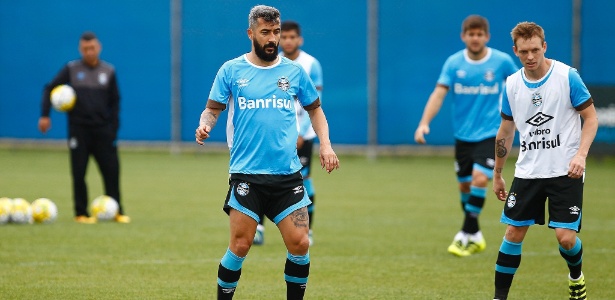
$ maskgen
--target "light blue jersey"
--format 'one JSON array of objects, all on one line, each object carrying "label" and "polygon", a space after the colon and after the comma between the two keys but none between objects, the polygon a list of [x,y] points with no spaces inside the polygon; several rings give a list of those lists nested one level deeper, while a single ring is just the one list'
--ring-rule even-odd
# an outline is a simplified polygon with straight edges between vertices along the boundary
[{"label": "light blue jersey", "polygon": [[225,63],[218,71],[208,98],[228,106],[229,114],[227,124],[227,140],[230,151],[230,166],[229,173],[286,175],[296,173],[302,166],[296,153],[296,143],[298,136],[298,126],[294,101],[298,100],[304,107],[311,104],[318,99],[318,92],[309,77],[300,65],[286,58],[280,57],[278,63],[267,67],[257,66],[247,60],[246,54]]},{"label": "light blue jersey", "polygon": [[496,136],[500,122],[500,101],[504,83],[507,77],[516,72],[518,68],[509,55],[496,49],[488,48],[488,53],[484,58],[478,61],[472,60],[467,56],[467,49],[461,50],[451,56],[446,60],[437,83],[449,87],[453,101],[453,117],[454,135],[456,139],[467,142],[477,142]]}]

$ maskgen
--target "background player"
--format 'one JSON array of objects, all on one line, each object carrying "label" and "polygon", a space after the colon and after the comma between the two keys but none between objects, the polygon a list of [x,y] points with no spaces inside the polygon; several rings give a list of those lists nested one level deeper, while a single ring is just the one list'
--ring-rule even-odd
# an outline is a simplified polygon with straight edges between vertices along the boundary
[{"label": "background player", "polygon": [[249,15],[249,27],[247,32],[252,44],[251,52],[227,62],[221,67],[214,80],[207,104],[195,133],[197,143],[202,144],[215,124],[222,110],[229,106],[227,130],[230,152],[230,186],[223,210],[229,214],[230,224],[230,240],[228,248],[221,260],[218,272],[218,299],[232,299],[239,280],[243,262],[252,244],[260,216],[267,216],[278,226],[287,249],[286,262],[284,271],[287,288],[287,299],[303,299],[308,279],[310,265],[307,206],[310,202],[304,189],[300,172],[301,166],[296,151],[296,144],[298,136],[296,115],[294,102],[298,99],[308,112],[320,141],[320,165],[330,173],[340,165],[330,143],[327,122],[316,89],[303,68],[298,64],[277,54],[281,31],[279,11],[272,7],[259,5],[252,8]]},{"label": "background player", "polygon": [[46,85],[43,92],[41,105],[42,111],[38,123],[38,128],[44,134],[51,128],[50,111],[51,106],[50,97],[50,91],[56,86],[62,84],[68,84],[75,90],[77,100],[74,107],[68,114],[68,129],[74,204],[76,222],[88,224],[96,223],[96,219],[89,216],[87,209],[88,203],[88,196],[85,176],[90,155],[94,156],[102,176],[105,189],[105,194],[115,199],[119,203],[119,214],[115,217],[115,221],[121,223],[130,223],[130,218],[123,214],[123,209],[121,204],[119,180],[119,162],[117,148],[117,134],[119,127],[119,105],[120,97],[115,70],[113,66],[99,59],[102,47],[95,34],[91,32],[84,32],[79,41],[79,49],[82,59],[69,62],[60,71],[53,80]]},{"label": "background player", "polygon": [[[493,189],[499,200],[506,201],[500,222],[508,224],[496,263],[495,282],[495,299],[506,300],[515,273],[521,262],[522,243],[530,225],[545,223],[545,202],[548,197],[549,227],[554,228],[561,255],[567,263],[569,270],[569,299],[587,299],[586,290],[582,267],[583,246],[576,233],[581,229],[584,181],[586,158],[597,131],[598,121],[592,98],[576,70],[560,62],[545,57],[547,46],[543,29],[535,23],[521,22],[511,32],[514,52],[524,67],[507,79],[502,102],[501,123],[497,136],[495,170]],[[506,192],[502,171],[514,138],[515,128],[520,132],[520,153],[516,163],[515,173],[510,192]],[[585,120],[582,127],[580,116]]]},{"label": "background player", "polygon": [[[309,75],[317,90],[319,97],[322,102],[322,97],[323,79],[321,66],[317,59],[300,49],[303,44],[303,39],[300,26],[297,22],[287,20],[282,22],[281,27],[281,34],[280,45],[282,49],[281,55],[290,59],[300,64]],[[315,191],[311,176],[311,164],[314,140],[316,135],[307,112],[301,105],[299,101],[295,101],[299,127],[299,136],[297,142],[297,152],[302,166],[301,173],[303,177],[304,186],[307,194],[312,203],[307,207],[309,218],[309,237],[310,245],[314,244],[312,231],[315,195]],[[264,243],[264,218],[261,218],[254,240],[254,245],[260,245]]]},{"label": "background player", "polygon": [[518,69],[509,55],[486,46],[490,38],[488,20],[477,15],[470,15],[462,23],[461,39],[467,47],[450,56],[445,62],[435,88],[429,98],[415,134],[415,141],[420,144],[426,143],[424,135],[429,134],[429,124],[437,114],[449,89],[452,89],[452,98],[454,102],[453,119],[455,142],[455,164],[461,196],[461,203],[465,218],[461,229],[455,236],[452,243],[448,248],[448,252],[458,256],[466,256],[485,250],[486,244],[479,227],[478,218],[484,204],[488,181],[492,177],[494,160],[493,145],[499,122],[500,97],[504,80]]}]

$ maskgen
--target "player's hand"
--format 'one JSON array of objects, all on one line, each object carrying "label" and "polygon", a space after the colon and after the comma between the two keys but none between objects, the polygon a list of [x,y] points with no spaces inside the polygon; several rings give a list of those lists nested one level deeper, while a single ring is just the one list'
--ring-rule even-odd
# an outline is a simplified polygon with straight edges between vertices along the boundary
[{"label": "player's hand", "polygon": [[429,126],[424,124],[419,124],[419,125],[415,132],[414,138],[416,143],[421,144],[425,144],[426,142],[424,135],[425,135],[429,134],[430,130]]},{"label": "player's hand", "polygon": [[508,194],[506,190],[505,180],[500,176],[494,176],[493,181],[493,190],[497,198],[501,201],[505,201],[507,197]]},{"label": "player's hand", "polygon": [[575,155],[569,164],[568,176],[576,179],[582,177],[585,171],[586,162],[585,158],[578,155]]},{"label": "player's hand", "polygon": [[51,128],[51,121],[49,117],[40,117],[38,123],[38,130],[44,134]]},{"label": "player's hand", "polygon": [[327,171],[329,173],[331,173],[334,169],[338,169],[339,167],[339,160],[337,156],[333,150],[330,145],[322,145],[321,143],[320,150],[320,159],[321,167]]},{"label": "player's hand", "polygon": [[304,141],[303,137],[299,136],[297,140],[297,146],[296,144],[297,149],[299,149],[303,146],[304,142]]},{"label": "player's hand", "polygon": [[207,125],[200,125],[196,130],[195,134],[196,142],[200,145],[204,145],[204,140],[208,138],[209,138],[209,133],[211,129],[211,127]]}]

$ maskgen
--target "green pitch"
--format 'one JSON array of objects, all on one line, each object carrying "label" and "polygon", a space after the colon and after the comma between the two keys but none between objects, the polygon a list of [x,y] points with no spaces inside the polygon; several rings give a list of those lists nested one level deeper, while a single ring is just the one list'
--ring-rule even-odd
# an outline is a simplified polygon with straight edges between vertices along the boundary
[{"label": "green pitch", "polygon": [[[4,150],[0,150],[0,196],[25,198],[30,202],[39,197],[51,198],[59,208],[59,218],[54,224],[0,225],[0,299],[214,299],[218,263],[228,245],[228,220],[221,207],[227,188],[228,153],[193,153],[174,156],[167,153],[123,151],[121,155],[122,192],[126,213],[132,217],[132,224],[100,223],[92,226],[73,222],[67,151]],[[499,220],[502,205],[490,192],[480,221],[487,241],[486,252],[466,258],[453,257],[445,251],[460,226],[462,218],[451,157],[392,157],[369,161],[362,157],[341,156],[341,169],[329,174],[317,168],[313,172],[317,195],[311,270],[306,299],[491,299],[495,261],[505,227]],[[615,264],[615,198],[615,158],[588,161],[582,239],[585,247],[584,264],[589,296],[593,299],[615,299],[613,268]],[[533,226],[523,246],[523,257],[510,294],[510,299],[563,299],[567,297],[567,268],[559,253],[553,231],[544,226]],[[264,246],[253,247],[245,262],[235,299],[285,299],[284,269],[285,249],[275,226],[267,222]],[[88,172],[90,199],[102,194],[101,179],[92,160]],[[511,184],[514,159],[505,168],[507,184]]]}]

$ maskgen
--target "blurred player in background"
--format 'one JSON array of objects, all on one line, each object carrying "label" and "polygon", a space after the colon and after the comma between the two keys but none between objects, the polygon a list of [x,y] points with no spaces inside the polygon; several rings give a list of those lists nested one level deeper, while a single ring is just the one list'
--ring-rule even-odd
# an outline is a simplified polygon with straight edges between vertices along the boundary
[{"label": "blurred player in background", "polygon": [[304,188],[300,170],[302,166],[297,155],[298,126],[294,102],[299,101],[308,113],[320,142],[320,156],[321,166],[330,172],[339,167],[339,161],[331,146],[326,118],[321,107],[317,90],[305,71],[299,64],[278,55],[278,48],[281,36],[280,12],[272,7],[259,5],[252,8],[249,14],[248,36],[252,43],[251,52],[226,62],[217,73],[206,105],[195,133],[196,142],[202,145],[216,123],[221,112],[228,107],[227,137],[230,149],[229,188],[224,208],[230,219],[230,240],[228,248],[219,265],[217,285],[218,299],[232,299],[240,277],[243,262],[254,240],[257,225],[262,215],[266,216],[278,226],[287,250],[284,273],[287,287],[287,299],[303,299],[308,279],[310,265],[307,206],[311,203]]},{"label": "blurred player in background", "polygon": [[518,69],[509,55],[495,49],[486,46],[490,37],[488,20],[481,16],[471,14],[462,23],[461,39],[467,47],[450,56],[445,62],[435,88],[428,100],[414,137],[416,142],[420,144],[427,143],[424,136],[430,132],[429,124],[439,111],[447,93],[451,90],[453,103],[453,119],[455,142],[455,166],[461,195],[461,204],[465,217],[461,230],[455,236],[452,243],[448,248],[448,252],[463,257],[485,250],[486,242],[480,230],[478,219],[485,201],[488,182],[493,176],[494,157],[493,146],[499,123],[499,115],[500,99],[506,77],[514,73]]},{"label": "blurred player in background", "polygon": [[45,86],[42,97],[42,111],[38,123],[38,128],[44,134],[51,128],[50,111],[51,107],[50,92],[56,85],[69,84],[75,91],[77,100],[74,107],[68,114],[68,129],[72,179],[75,215],[75,222],[89,224],[96,223],[96,218],[90,217],[87,209],[88,203],[88,193],[85,179],[88,162],[91,155],[95,158],[104,182],[105,194],[115,199],[119,204],[119,214],[115,217],[115,221],[121,223],[130,223],[130,218],[123,214],[123,209],[121,204],[119,178],[119,161],[117,149],[117,134],[119,127],[119,107],[120,96],[114,67],[99,58],[102,47],[94,32],[84,32],[79,41],[79,51],[82,58],[68,63],[63,67],[53,80]]},{"label": "blurred player in background", "polygon": [[[318,91],[319,98],[322,100],[323,79],[321,66],[317,59],[300,49],[303,44],[303,39],[300,26],[297,22],[287,20],[281,23],[281,34],[280,45],[282,49],[281,55],[290,59],[300,64],[308,74]],[[306,192],[309,198],[313,202],[307,207],[309,218],[309,237],[310,245],[313,244],[312,230],[315,195],[315,191],[311,176],[311,164],[314,140],[316,135],[307,112],[301,105],[299,101],[295,102],[299,128],[299,136],[297,142],[297,151],[302,167],[301,171]],[[260,245],[264,243],[264,218],[261,218],[254,240],[254,245]]]},{"label": "blurred player in background", "polygon": [[[498,199],[506,202],[500,221],[508,225],[497,258],[495,276],[495,299],[506,300],[514,275],[521,262],[522,243],[530,225],[545,224],[545,202],[548,197],[549,228],[554,228],[559,245],[559,251],[569,267],[569,299],[587,299],[584,276],[581,269],[582,265],[583,246],[577,235],[581,228],[586,157],[597,131],[598,121],[592,98],[576,69],[557,61],[545,57],[547,46],[543,29],[535,23],[521,22],[511,32],[514,52],[524,67],[507,79],[502,102],[501,123],[496,139],[496,156],[493,189]],[[516,128],[520,133],[520,153],[516,163],[515,173],[510,192],[506,192],[502,171],[513,143]]]}]

